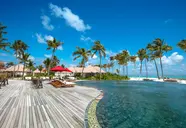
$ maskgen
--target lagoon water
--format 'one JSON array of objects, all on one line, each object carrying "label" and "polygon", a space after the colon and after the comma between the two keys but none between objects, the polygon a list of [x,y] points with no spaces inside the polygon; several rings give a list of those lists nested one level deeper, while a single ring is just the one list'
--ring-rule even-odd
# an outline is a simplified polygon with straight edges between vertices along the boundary
[{"label": "lagoon water", "polygon": [[158,128],[156,127],[163,128],[186,128],[186,85],[183,85],[175,83],[150,82],[129,81],[82,81],[77,84],[83,86],[88,86],[97,88],[103,90],[104,94],[103,99],[99,103],[97,107],[97,117],[100,124],[103,128]]}]

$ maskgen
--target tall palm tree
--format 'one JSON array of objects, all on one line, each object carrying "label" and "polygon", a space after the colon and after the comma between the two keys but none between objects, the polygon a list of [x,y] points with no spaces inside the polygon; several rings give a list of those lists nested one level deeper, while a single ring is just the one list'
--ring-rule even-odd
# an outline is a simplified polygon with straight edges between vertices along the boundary
[{"label": "tall palm tree", "polygon": [[115,56],[110,56],[110,60],[112,64],[111,63],[112,71],[113,73],[114,71],[114,64]]},{"label": "tall palm tree", "polygon": [[47,72],[50,70],[48,69],[51,62],[51,59],[50,58],[46,58],[43,62],[43,65],[44,63],[46,70],[47,68]]},{"label": "tall palm tree", "polygon": [[[18,57],[20,57],[24,51],[28,49],[28,45],[24,43],[24,42],[20,40],[16,40],[16,42],[15,40],[13,44],[11,44],[10,48],[14,51],[15,57],[16,55],[17,65],[19,63],[18,60],[19,62]],[[15,65],[14,68],[13,77],[14,79],[15,73]]]},{"label": "tall palm tree", "polygon": [[186,40],[181,40],[177,45],[183,50],[186,52]]},{"label": "tall palm tree", "polygon": [[172,49],[172,47],[166,44],[165,41],[159,38],[158,38],[154,40],[152,44],[152,46],[154,49],[156,53],[154,54],[158,55],[158,56],[160,59],[160,63],[162,75],[163,80],[164,79],[163,66],[162,62],[162,58],[165,52],[171,51]]},{"label": "tall palm tree", "polygon": [[148,78],[148,70],[147,63],[149,60],[149,55],[146,53],[144,57],[145,61],[145,65],[146,73],[146,78]]},{"label": "tall palm tree", "polygon": [[7,28],[8,27],[4,26],[1,22],[0,25],[0,50],[7,51],[6,47],[7,47],[11,44],[5,41],[9,40],[8,39],[3,37],[6,33],[7,35],[7,32],[3,30]]},{"label": "tall palm tree", "polygon": [[130,58],[129,59],[130,56],[128,51],[127,50],[123,50],[122,53],[124,61],[124,65],[126,68],[126,76],[128,76],[128,62]]},{"label": "tall palm tree", "polygon": [[143,49],[140,49],[137,53],[138,57],[140,61],[140,77],[142,73],[142,63],[144,59],[146,54],[146,50],[142,48]]},{"label": "tall palm tree", "polygon": [[30,54],[23,52],[22,53],[21,57],[18,58],[22,61],[20,62],[23,63],[23,70],[22,79],[24,79],[24,76],[25,68],[29,60]]},{"label": "tall palm tree", "polygon": [[156,51],[154,47],[155,46],[151,46],[153,45],[149,43],[146,48],[149,52],[150,57],[149,55],[150,61],[153,61],[155,65],[157,76],[158,79],[160,79],[159,74],[158,67],[156,61],[157,58],[159,58],[159,53],[157,52]]},{"label": "tall palm tree", "polygon": [[52,52],[51,61],[48,68],[48,74],[49,76],[49,72],[51,65],[52,64],[55,52],[57,49],[59,47],[65,43],[58,41],[54,38],[53,40],[47,40],[47,44],[48,46],[47,50],[51,50],[52,48]]},{"label": "tall palm tree", "polygon": [[[93,52],[92,57],[97,53],[98,53],[100,60],[100,65],[101,65],[102,57],[104,57],[105,59],[106,55],[106,51],[104,47],[100,42],[101,41],[95,41],[93,46],[92,49]],[[100,81],[101,79],[101,66],[100,67]]]},{"label": "tall palm tree", "polygon": [[26,66],[30,71],[32,74],[33,77],[33,72],[35,68],[34,65],[36,64],[31,60],[29,59],[27,63],[27,66]]},{"label": "tall palm tree", "polygon": [[130,56],[130,60],[134,65],[134,69],[136,69],[136,64],[137,56]]},{"label": "tall palm tree", "polygon": [[40,72],[40,74],[43,69],[43,65],[39,65],[38,68],[38,69]]},{"label": "tall palm tree", "polygon": [[106,64],[104,64],[103,63],[102,68],[104,68],[107,73],[107,69],[108,65]]},{"label": "tall palm tree", "polygon": [[53,67],[57,66],[60,62],[60,61],[55,55],[53,58],[53,63],[52,61],[51,67]]},{"label": "tall palm tree", "polygon": [[91,51],[90,50],[86,50],[85,48],[76,47],[76,51],[73,52],[74,60],[81,58],[80,64],[83,68],[82,67],[82,71],[81,75],[83,76],[83,72],[85,67],[85,63],[89,61],[88,60],[89,56],[91,56]]}]

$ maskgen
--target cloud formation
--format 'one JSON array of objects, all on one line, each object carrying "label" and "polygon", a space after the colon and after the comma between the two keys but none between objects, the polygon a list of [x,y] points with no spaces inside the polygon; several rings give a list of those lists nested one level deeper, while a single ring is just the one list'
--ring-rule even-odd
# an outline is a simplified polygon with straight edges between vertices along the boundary
[{"label": "cloud formation", "polygon": [[94,40],[92,38],[83,36],[82,34],[80,38],[81,41],[85,41],[86,42],[87,41],[94,42]]},{"label": "cloud formation", "polygon": [[42,22],[41,22],[44,28],[50,31],[54,29],[54,26],[50,24],[51,20],[48,16],[44,15],[42,15],[41,18]]},{"label": "cloud formation", "polygon": [[45,54],[43,55],[47,58],[51,58],[52,55],[50,54]]},{"label": "cloud formation", "polygon": [[37,33],[35,34],[37,39],[37,40],[39,43],[43,43],[46,44],[46,41],[49,40],[53,40],[54,38],[54,37],[50,35],[46,35],[42,36],[44,35]]},{"label": "cloud formation", "polygon": [[179,63],[183,61],[184,57],[183,56],[178,54],[178,52],[176,52],[172,53],[169,57],[163,56],[162,59],[162,63],[168,65],[174,65]]},{"label": "cloud formation", "polygon": [[32,60],[33,61],[36,59],[34,57],[30,55],[28,59]]},{"label": "cloud formation", "polygon": [[78,31],[83,32],[87,30],[90,30],[91,29],[91,25],[90,27],[87,23],[86,25],[82,19],[81,20],[79,16],[73,13],[72,12],[69,8],[66,7],[62,8],[58,6],[51,3],[50,2],[49,7],[51,10],[53,15],[57,16],[56,17],[65,19],[66,23],[70,26]]}]

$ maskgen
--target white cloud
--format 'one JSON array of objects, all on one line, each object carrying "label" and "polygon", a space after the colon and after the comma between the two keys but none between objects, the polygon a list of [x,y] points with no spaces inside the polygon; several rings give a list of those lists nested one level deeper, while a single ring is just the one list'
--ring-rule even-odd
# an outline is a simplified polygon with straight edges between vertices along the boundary
[{"label": "white cloud", "polygon": [[172,22],[172,19],[168,19],[163,22],[166,24],[170,22]]},{"label": "white cloud", "polygon": [[176,52],[172,53],[169,57],[163,56],[162,59],[162,63],[165,64],[170,65],[174,65],[178,63],[183,62],[181,61],[185,58],[183,56],[178,54],[178,52]]},{"label": "white cloud", "polygon": [[46,43],[44,38],[43,38],[41,34],[35,33],[37,34],[35,34],[38,42],[41,43]]},{"label": "white cloud", "polygon": [[46,41],[49,40],[53,41],[54,39],[54,37],[50,35],[45,35],[44,38]]},{"label": "white cloud", "polygon": [[34,57],[30,55],[28,59],[32,60],[33,61],[36,59]]},{"label": "white cloud", "polygon": [[41,16],[42,24],[43,25],[45,29],[50,30],[50,31],[54,29],[54,26],[50,24],[51,20],[48,16],[44,15]]},{"label": "white cloud", "polygon": [[36,35],[37,40],[39,43],[43,43],[46,44],[46,41],[49,40],[53,40],[54,38],[54,37],[50,35],[46,35],[44,36],[38,33],[34,34]]},{"label": "white cloud", "polygon": [[64,47],[60,46],[56,49],[61,50],[63,50],[63,48]]},{"label": "white cloud", "polygon": [[94,54],[92,58],[95,59],[97,59],[97,55]]},{"label": "white cloud", "polygon": [[106,56],[107,54],[110,58],[110,56],[116,56],[114,55],[118,54],[110,50],[107,50],[106,52]]},{"label": "white cloud", "polygon": [[63,18],[64,18],[67,24],[73,28],[74,28],[78,31],[84,32],[86,30],[90,30],[91,28],[92,27],[87,24],[86,25],[82,19],[81,20],[79,16],[73,13],[72,12],[69,8],[65,7],[64,8],[60,8],[60,7],[51,3],[50,2],[49,7],[52,11],[52,14],[56,16],[56,17]]},{"label": "white cloud", "polygon": [[50,54],[45,54],[43,55],[47,58],[51,58],[52,55]]},{"label": "white cloud", "polygon": [[89,37],[84,37],[86,36],[81,35],[80,40],[87,42],[86,41],[94,42],[94,40]]}]

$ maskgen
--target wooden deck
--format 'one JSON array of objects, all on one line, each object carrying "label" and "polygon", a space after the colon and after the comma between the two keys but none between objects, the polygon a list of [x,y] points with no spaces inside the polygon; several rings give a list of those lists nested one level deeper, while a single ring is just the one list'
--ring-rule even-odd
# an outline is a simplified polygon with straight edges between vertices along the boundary
[{"label": "wooden deck", "polygon": [[73,88],[61,88],[57,89],[50,85],[48,85],[45,81],[44,88],[40,89],[35,89],[31,82],[27,81],[15,80],[10,80],[8,85],[4,87],[4,85],[0,91],[0,128],[82,128],[84,125],[84,113],[87,106],[90,101],[99,94],[99,91],[95,89],[77,86]]}]

